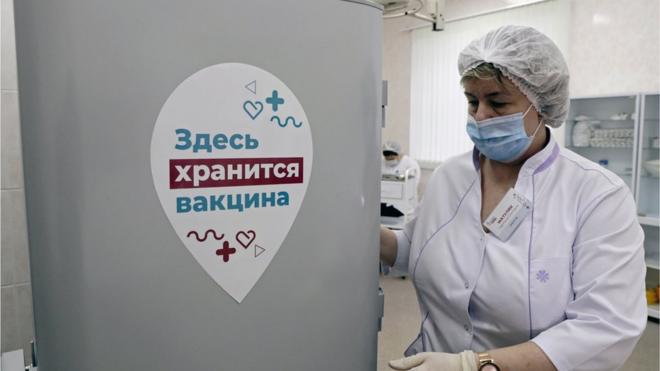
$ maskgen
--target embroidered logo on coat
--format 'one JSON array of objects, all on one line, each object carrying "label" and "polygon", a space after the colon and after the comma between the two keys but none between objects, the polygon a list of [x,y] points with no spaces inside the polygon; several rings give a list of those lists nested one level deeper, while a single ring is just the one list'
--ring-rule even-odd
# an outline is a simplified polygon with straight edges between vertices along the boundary
[{"label": "embroidered logo on coat", "polygon": [[536,274],[536,279],[540,282],[544,283],[548,281],[549,281],[549,274],[546,270],[542,269],[543,270],[539,270]]}]

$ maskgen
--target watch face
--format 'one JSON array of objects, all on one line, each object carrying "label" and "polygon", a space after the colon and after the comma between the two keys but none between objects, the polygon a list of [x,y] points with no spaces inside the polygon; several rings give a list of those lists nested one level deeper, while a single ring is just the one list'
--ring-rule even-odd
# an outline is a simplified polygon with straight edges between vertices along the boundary
[{"label": "watch face", "polygon": [[500,369],[495,365],[491,363],[489,363],[480,367],[479,371],[500,371]]}]

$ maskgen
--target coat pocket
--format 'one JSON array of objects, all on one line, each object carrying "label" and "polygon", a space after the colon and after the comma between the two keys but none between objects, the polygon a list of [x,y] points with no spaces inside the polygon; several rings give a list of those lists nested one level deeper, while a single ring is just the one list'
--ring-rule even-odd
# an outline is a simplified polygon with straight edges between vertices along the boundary
[{"label": "coat pocket", "polygon": [[555,257],[551,258],[533,259],[530,264],[530,293],[531,317],[533,336],[535,336],[546,329],[562,321],[566,318],[565,313],[566,308],[572,297],[570,257]]}]

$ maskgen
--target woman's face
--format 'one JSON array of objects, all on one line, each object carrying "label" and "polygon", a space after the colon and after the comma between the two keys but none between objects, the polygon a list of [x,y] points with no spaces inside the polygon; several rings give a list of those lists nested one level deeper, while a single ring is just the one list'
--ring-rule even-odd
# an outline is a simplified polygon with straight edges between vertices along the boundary
[{"label": "woman's face", "polygon": [[[527,111],[531,103],[508,78],[503,77],[501,84],[495,79],[469,79],[463,82],[464,92],[468,102],[468,113],[477,121]],[[539,123],[539,116],[533,106],[524,118],[524,124],[527,134],[530,135],[535,131]]]}]

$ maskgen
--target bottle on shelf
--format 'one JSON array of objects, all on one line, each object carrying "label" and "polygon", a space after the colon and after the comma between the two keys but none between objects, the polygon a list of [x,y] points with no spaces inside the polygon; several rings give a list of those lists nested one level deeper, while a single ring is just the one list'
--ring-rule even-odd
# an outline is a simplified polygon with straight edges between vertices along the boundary
[{"label": "bottle on shelf", "polygon": [[590,140],[592,136],[592,129],[589,121],[577,121],[573,128],[572,135],[572,145],[575,147],[588,147],[590,144]]}]

